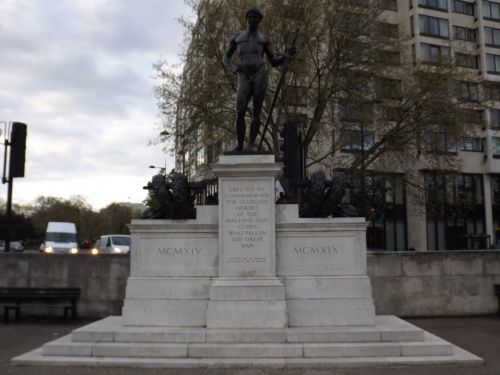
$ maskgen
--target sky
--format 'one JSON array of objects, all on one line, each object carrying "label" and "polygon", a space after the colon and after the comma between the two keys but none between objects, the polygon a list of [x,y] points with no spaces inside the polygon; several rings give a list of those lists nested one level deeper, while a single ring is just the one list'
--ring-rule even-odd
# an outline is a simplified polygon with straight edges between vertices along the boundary
[{"label": "sky", "polygon": [[[0,0],[0,117],[3,143],[5,123],[16,121],[27,123],[27,142],[25,178],[14,178],[13,204],[30,204],[39,196],[52,196],[66,198],[81,194],[96,211],[113,202],[142,202],[147,194],[142,188],[158,170],[150,169],[149,165],[173,167],[173,158],[162,151],[162,145],[150,145],[151,141],[161,130],[153,89],[155,83],[153,66],[160,58],[171,64],[180,64],[179,54],[183,51],[183,28],[177,20],[181,16],[192,17],[190,8],[181,0]],[[0,198],[6,200],[7,185],[1,184]]]}]

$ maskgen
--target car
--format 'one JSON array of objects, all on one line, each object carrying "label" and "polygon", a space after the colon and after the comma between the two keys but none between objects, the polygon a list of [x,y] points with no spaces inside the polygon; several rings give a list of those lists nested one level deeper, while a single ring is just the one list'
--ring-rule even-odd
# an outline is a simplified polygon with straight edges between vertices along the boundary
[{"label": "car", "polygon": [[[23,249],[23,245],[21,241],[10,241],[10,251],[17,251],[21,252]],[[0,251],[5,251],[5,241],[1,240],[0,243]]]},{"label": "car", "polygon": [[129,253],[130,249],[130,243],[131,238],[130,235],[114,234],[107,235],[102,235],[99,240],[97,240],[94,247],[98,252],[100,254],[125,254]]}]

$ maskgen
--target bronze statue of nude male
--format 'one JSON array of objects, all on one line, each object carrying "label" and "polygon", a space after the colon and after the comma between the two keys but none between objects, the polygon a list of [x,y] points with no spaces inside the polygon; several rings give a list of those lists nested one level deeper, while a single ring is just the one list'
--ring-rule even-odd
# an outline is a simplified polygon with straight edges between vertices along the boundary
[{"label": "bronze statue of nude male", "polygon": [[[252,121],[250,127],[249,142],[244,150],[251,151],[256,150],[255,141],[261,125],[261,110],[267,87],[268,75],[264,55],[266,55],[273,67],[282,65],[290,60],[295,54],[295,47],[288,48],[284,56],[277,56],[270,40],[263,34],[258,31],[258,26],[264,16],[258,8],[252,7],[247,10],[245,14],[248,29],[238,32],[231,40],[224,57],[225,68],[238,75],[238,86],[236,102],[236,124],[237,144],[235,151],[243,150],[243,145],[246,131],[245,114],[250,98],[253,100]],[[237,57],[237,65],[231,64],[231,58],[236,51]]]}]

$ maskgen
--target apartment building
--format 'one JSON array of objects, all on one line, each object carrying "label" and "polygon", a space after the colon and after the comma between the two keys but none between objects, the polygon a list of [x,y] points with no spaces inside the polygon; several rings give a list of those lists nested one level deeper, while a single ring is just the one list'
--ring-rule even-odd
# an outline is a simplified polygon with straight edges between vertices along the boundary
[{"label": "apartment building", "polygon": [[[414,164],[415,172],[425,190],[420,193],[422,199],[413,199],[404,182],[406,171],[400,168],[394,169],[373,170],[366,176],[372,189],[362,198],[368,202],[368,212],[385,211],[380,215],[373,214],[367,234],[369,249],[394,251],[417,250],[483,249],[491,246],[500,247],[500,1],[430,0],[377,0],[377,5],[383,8],[382,20],[387,26],[388,34],[399,38],[401,51],[387,51],[396,60],[403,59],[405,54],[410,57],[412,64],[438,64],[447,60],[463,73],[463,80],[458,82],[457,99],[463,103],[467,117],[467,134],[459,139],[449,139],[445,133],[428,134],[422,153],[440,152],[456,159],[456,169],[447,171],[430,168],[423,162]],[[191,136],[183,136],[176,144],[177,165],[193,177],[199,176],[224,148],[220,142],[209,144],[203,141],[202,129],[194,129]],[[337,145],[337,151],[328,161],[327,171],[340,170],[350,154],[374,143],[377,131],[359,136],[358,132],[346,126],[335,133],[334,140],[319,138],[315,147],[329,147],[332,142]],[[401,83],[395,77],[386,77],[374,82],[372,90],[391,95],[390,100],[397,101]],[[349,103],[338,103],[337,116],[345,122],[356,120],[356,114],[365,110],[349,108]],[[380,106],[376,109],[385,119],[395,116],[390,106]],[[467,197],[467,212],[457,212],[458,201]],[[350,199],[356,199],[357,195],[353,192]],[[401,68],[395,64],[394,72]]]}]

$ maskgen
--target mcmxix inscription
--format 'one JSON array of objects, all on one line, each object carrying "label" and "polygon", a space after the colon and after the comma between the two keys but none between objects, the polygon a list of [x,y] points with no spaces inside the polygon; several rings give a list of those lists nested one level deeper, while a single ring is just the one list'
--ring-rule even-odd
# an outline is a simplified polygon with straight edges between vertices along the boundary
[{"label": "mcmxix inscription", "polygon": [[293,251],[297,255],[324,255],[337,254],[338,250],[333,246],[305,246],[301,247],[294,247]]}]

